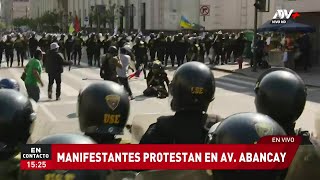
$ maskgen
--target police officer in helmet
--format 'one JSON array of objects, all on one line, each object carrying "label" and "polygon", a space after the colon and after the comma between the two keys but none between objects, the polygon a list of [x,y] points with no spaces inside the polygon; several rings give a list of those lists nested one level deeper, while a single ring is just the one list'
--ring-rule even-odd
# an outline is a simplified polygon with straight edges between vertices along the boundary
[{"label": "police officer in helmet", "polygon": [[286,68],[274,68],[267,71],[260,76],[257,81],[255,89],[255,95],[256,93],[255,102],[256,108],[259,113],[265,114],[269,116],[275,120],[281,125],[288,135],[296,135],[295,129],[295,123],[301,115],[304,109],[307,97],[307,93],[305,85],[302,79],[294,72]]},{"label": "police officer in helmet", "polygon": [[5,79],[0,79],[0,89],[13,89],[19,91],[20,91],[20,87],[18,83],[15,79],[7,78],[3,78]]},{"label": "police officer in helmet", "polygon": [[[268,116],[258,113],[238,113],[230,116],[224,120],[217,126],[211,128],[208,135],[208,144],[253,144],[259,141],[260,138],[264,136],[271,136],[286,135],[286,134],[282,127],[278,123]],[[213,173],[213,180],[223,180],[246,179],[255,179],[272,180],[283,179],[286,175],[287,170],[273,171],[264,171],[228,170],[222,170],[216,171],[216,169]]]},{"label": "police officer in helmet", "polygon": [[105,81],[103,82],[95,83],[91,84],[82,90],[79,94],[77,107],[80,127],[81,131],[86,135],[90,137],[100,144],[117,144],[121,142],[121,139],[118,139],[114,136],[121,135],[125,126],[127,122],[130,109],[129,97],[126,91],[123,87],[116,83],[109,81]]},{"label": "police officer in helmet", "polygon": [[0,149],[0,166],[3,168],[0,168],[0,179],[7,179],[5,180],[17,179],[18,174],[19,170],[20,156],[18,150],[20,145],[26,144],[30,136],[32,129],[32,124],[36,117],[33,103],[25,96],[19,92],[15,90],[9,89],[0,89]]},{"label": "police officer in helmet", "polygon": [[[213,73],[207,66],[202,63],[196,62],[189,62],[178,68],[169,87],[169,92],[172,97],[171,104],[171,109],[176,112],[174,116],[163,116],[158,118],[157,122],[151,125],[140,141],[141,144],[201,144],[205,143],[206,135],[210,127],[222,119],[217,115],[210,117],[206,114],[209,104],[214,100],[215,86],[215,81]],[[194,132],[191,135],[190,132]]]},{"label": "police officer in helmet", "polygon": [[104,56],[103,59],[102,65],[100,69],[100,77],[104,79],[105,80],[116,82],[118,83],[118,80],[116,68],[122,68],[122,65],[118,55],[118,51],[117,47],[113,46],[110,46],[108,50],[109,53]]}]

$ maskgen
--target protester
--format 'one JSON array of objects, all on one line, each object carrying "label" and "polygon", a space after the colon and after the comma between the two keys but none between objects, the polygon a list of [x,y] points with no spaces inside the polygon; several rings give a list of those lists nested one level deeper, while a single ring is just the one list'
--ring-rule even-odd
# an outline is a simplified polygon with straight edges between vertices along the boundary
[{"label": "protester", "polygon": [[41,78],[42,68],[41,61],[44,53],[39,49],[34,53],[34,58],[31,59],[26,66],[25,69],[24,74],[25,72],[25,78],[23,78],[24,80],[28,95],[31,98],[35,101],[38,102],[40,98],[40,89],[38,85],[39,83],[42,87],[44,86]]}]

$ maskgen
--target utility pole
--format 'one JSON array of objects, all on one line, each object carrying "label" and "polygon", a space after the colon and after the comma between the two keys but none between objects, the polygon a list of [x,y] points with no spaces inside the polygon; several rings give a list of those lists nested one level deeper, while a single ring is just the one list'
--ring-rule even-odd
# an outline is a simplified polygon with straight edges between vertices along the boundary
[{"label": "utility pole", "polygon": [[129,31],[130,25],[129,10],[129,0],[125,0],[125,32],[128,33]]},{"label": "utility pole", "polygon": [[28,6],[26,6],[26,18],[28,18]]},{"label": "utility pole", "polygon": [[257,63],[256,54],[257,46],[256,48],[257,34],[257,22],[258,10],[257,3],[258,5],[258,0],[255,0],[255,5],[254,3],[255,8],[254,23],[254,32],[253,47],[253,66],[252,71],[255,72],[257,71]]}]

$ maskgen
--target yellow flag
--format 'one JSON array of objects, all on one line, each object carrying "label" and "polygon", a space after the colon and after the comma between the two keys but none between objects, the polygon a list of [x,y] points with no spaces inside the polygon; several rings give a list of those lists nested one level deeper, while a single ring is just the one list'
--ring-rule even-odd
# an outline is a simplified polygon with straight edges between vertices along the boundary
[{"label": "yellow flag", "polygon": [[71,23],[69,27],[69,33],[73,33],[75,31],[73,23]]}]

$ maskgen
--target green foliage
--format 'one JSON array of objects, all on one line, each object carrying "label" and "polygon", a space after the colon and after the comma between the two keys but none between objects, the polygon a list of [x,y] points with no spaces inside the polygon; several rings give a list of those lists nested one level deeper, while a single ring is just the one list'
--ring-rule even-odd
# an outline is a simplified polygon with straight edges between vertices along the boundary
[{"label": "green foliage", "polygon": [[51,12],[47,11],[48,12],[45,12],[43,16],[39,18],[39,23],[42,25],[49,26],[53,26],[57,25],[58,21],[59,14],[55,11]]},{"label": "green foliage", "polygon": [[28,18],[18,18],[14,19],[12,23],[15,27],[28,26],[30,25],[32,20]]},{"label": "green foliage", "polygon": [[6,28],[6,25],[2,22],[0,22],[0,30],[2,30]]},{"label": "green foliage", "polygon": [[106,10],[104,14],[101,14],[97,12],[95,8],[91,10],[90,15],[89,13],[89,18],[90,26],[92,27],[93,24],[97,24],[98,22],[98,14],[100,18],[100,24],[106,25],[104,24],[109,24],[109,27],[112,27],[116,18],[116,16],[115,15],[118,8],[117,7],[115,4],[113,4]]}]

